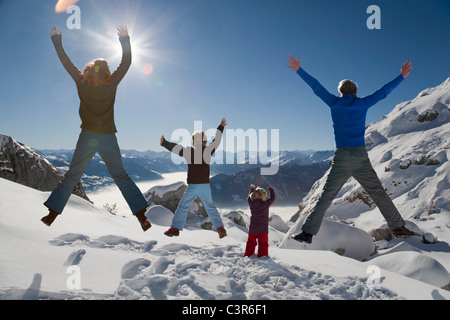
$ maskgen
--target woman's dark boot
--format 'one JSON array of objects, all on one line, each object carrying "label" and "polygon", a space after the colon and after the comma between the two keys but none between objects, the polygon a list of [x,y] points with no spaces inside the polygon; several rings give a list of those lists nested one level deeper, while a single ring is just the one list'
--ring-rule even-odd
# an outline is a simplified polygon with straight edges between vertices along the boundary
[{"label": "woman's dark boot", "polygon": [[49,209],[49,214],[41,219],[42,222],[48,226],[50,226],[59,214],[59,213],[51,209]]},{"label": "woman's dark boot", "polygon": [[150,223],[145,215],[146,209],[144,209],[135,214],[136,217],[139,221],[143,230],[143,231],[147,231],[151,226],[151,223]]}]

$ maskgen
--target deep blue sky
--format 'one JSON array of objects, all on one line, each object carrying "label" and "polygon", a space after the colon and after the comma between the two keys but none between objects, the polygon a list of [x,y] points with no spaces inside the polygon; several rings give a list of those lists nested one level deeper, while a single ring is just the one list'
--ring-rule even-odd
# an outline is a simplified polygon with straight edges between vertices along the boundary
[{"label": "deep blue sky", "polygon": [[[347,77],[359,83],[359,97],[369,94],[397,76],[404,61],[409,58],[413,64],[411,75],[386,99],[369,110],[367,124],[392,111],[396,104],[413,99],[423,89],[438,85],[450,76],[450,18],[450,0],[397,0],[383,1],[347,0],[343,1],[263,0],[149,0],[134,1],[102,0],[81,0],[77,3],[81,11],[81,30],[70,30],[65,26],[70,14],[54,12],[56,0],[0,0],[0,27],[2,31],[0,93],[0,131],[34,148],[53,148],[74,149],[78,137],[80,121],[78,114],[79,101],[74,84],[59,62],[50,39],[50,30],[53,25],[63,32],[63,44],[69,56],[80,70],[90,60],[100,57],[109,59],[112,72],[117,67],[120,48],[115,29],[120,23],[129,27],[133,49],[133,65],[119,87],[115,107],[119,144],[124,149],[153,150],[164,151],[158,144],[162,134],[169,138],[175,129],[186,128],[192,132],[195,120],[203,120],[204,129],[215,128],[223,116],[228,119],[228,129],[280,129],[280,149],[334,149],[331,117],[328,108],[292,70],[285,68],[287,56],[292,53],[301,59],[302,67],[319,80],[331,92],[337,94],[336,88],[339,81]],[[373,3],[381,8],[381,30],[368,30],[366,8]],[[146,63],[153,65],[153,72],[149,75],[142,74],[142,66]]]}]

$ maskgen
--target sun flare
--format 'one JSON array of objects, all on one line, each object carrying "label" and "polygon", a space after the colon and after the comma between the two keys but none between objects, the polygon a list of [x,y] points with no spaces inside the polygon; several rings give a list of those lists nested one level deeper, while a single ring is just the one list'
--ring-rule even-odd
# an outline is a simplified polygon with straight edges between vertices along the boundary
[{"label": "sun flare", "polygon": [[[106,10],[96,2],[93,1],[89,3],[91,7],[89,13],[83,16],[82,30],[87,35],[86,45],[92,53],[99,56],[90,57],[91,59],[101,57],[105,59],[112,65],[120,63],[122,56],[122,49],[118,39],[117,28],[120,24],[126,26],[129,34],[132,53],[132,63],[131,68],[143,76],[150,76],[155,74],[160,62],[171,64],[176,63],[173,57],[174,52],[166,50],[169,37],[166,34],[172,35],[174,25],[178,19],[180,12],[171,7],[167,10],[161,12],[157,9],[147,10],[143,10],[142,6],[144,6],[142,1],[138,0],[134,2],[124,2],[123,6],[113,6],[110,10]],[[76,0],[65,0],[68,2]],[[62,4],[65,1],[60,0]]]},{"label": "sun flare", "polygon": [[80,0],[59,0],[55,6],[55,12],[61,13],[59,12],[64,12],[72,5],[73,5],[79,1]]},{"label": "sun flare", "polygon": [[[132,66],[136,67],[139,71],[141,73],[145,75],[149,75],[153,73],[154,67],[154,61],[160,58],[157,53],[157,52],[152,46],[149,35],[145,32],[136,36],[132,26],[128,28],[132,53]],[[122,49],[118,39],[117,31],[111,28],[109,28],[100,33],[87,29],[86,31],[94,40],[99,50],[103,51],[106,56],[105,59],[112,63],[120,61],[122,56]]]}]

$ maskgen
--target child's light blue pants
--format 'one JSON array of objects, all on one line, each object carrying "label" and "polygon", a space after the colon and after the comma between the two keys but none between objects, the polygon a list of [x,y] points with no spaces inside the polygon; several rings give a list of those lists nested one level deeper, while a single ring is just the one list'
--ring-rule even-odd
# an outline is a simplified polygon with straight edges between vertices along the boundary
[{"label": "child's light blue pants", "polygon": [[183,229],[192,203],[198,195],[200,197],[204,205],[206,211],[210,219],[213,224],[215,229],[222,227],[223,223],[220,217],[219,213],[217,209],[214,205],[212,199],[210,184],[207,183],[203,184],[188,184],[187,188],[182,198],[179,203],[174,215],[172,222],[171,227],[181,230]]},{"label": "child's light blue pants", "polygon": [[61,214],[75,186],[81,177],[91,159],[97,151],[105,163],[109,172],[125,198],[133,214],[135,214],[148,206],[147,202],[139,189],[124,170],[120,151],[115,134],[101,134],[87,130],[82,130],[73,156],[69,171],[67,171],[62,182],[56,187],[44,205]]}]

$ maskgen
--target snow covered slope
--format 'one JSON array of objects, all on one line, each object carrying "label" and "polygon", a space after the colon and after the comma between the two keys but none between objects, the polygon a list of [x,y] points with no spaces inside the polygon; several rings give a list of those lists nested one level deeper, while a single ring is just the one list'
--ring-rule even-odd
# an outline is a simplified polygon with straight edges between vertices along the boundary
[{"label": "snow covered slope", "polygon": [[[49,194],[0,178],[0,299],[347,299],[450,299],[450,292],[400,273],[412,270],[401,270],[397,273],[381,269],[380,288],[370,286],[372,274],[369,267],[372,263],[344,257],[330,251],[281,249],[274,245],[282,240],[284,233],[270,227],[270,258],[243,257],[248,228],[235,224],[228,216],[234,216],[226,211],[221,212],[229,236],[219,240],[217,232],[199,229],[197,221],[188,223],[187,228],[176,238],[169,238],[162,234],[167,228],[169,212],[161,206],[151,207],[147,214],[153,222],[153,227],[144,234],[135,218],[111,215],[107,211],[75,196],[71,197],[63,215],[57,218],[50,228],[39,222],[45,211],[42,204]],[[438,270],[442,276],[442,270],[437,269],[417,271],[423,275]],[[380,262],[380,266],[386,264],[390,260]]]}]

